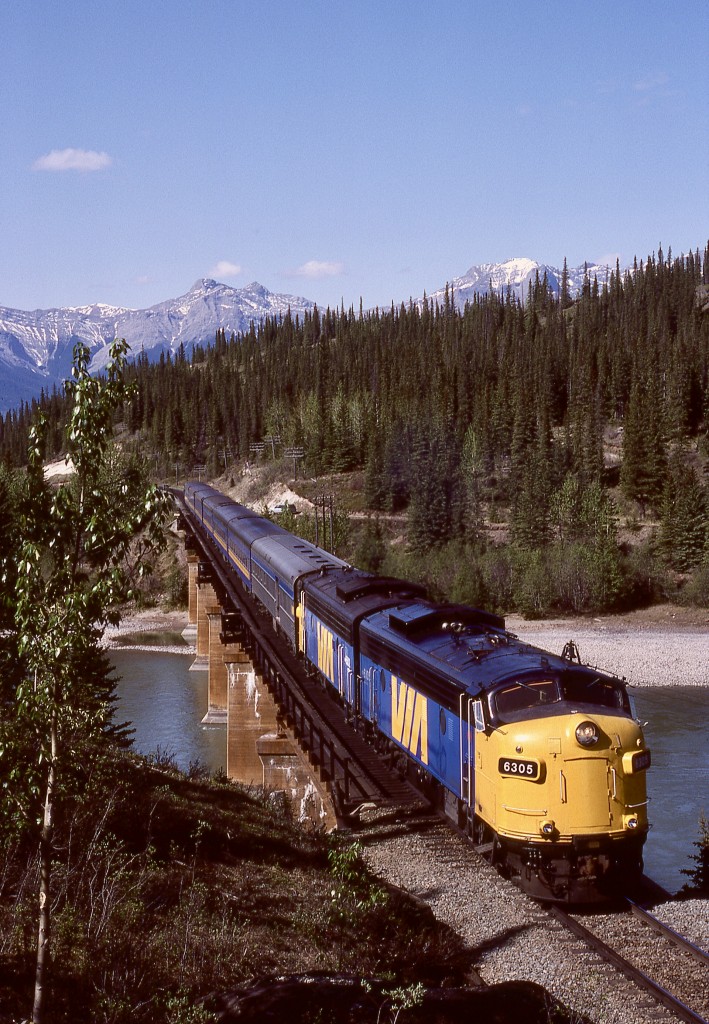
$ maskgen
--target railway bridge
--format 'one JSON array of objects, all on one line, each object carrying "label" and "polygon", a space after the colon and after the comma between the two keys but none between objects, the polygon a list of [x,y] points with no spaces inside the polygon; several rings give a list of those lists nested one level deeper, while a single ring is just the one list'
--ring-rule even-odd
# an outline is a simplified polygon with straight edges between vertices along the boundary
[{"label": "railway bridge", "polygon": [[310,675],[285,640],[274,633],[269,617],[253,600],[227,566],[178,491],[171,491],[178,510],[178,528],[183,534],[187,556],[189,623],[196,628],[196,657],[193,669],[208,671],[208,703],[204,723],[226,722],[227,729],[226,773],[240,783],[264,785],[268,790],[285,792],[294,803],[300,816],[329,829],[352,820],[363,805],[414,805],[421,797],[370,745],[352,721],[347,722],[335,697]]}]

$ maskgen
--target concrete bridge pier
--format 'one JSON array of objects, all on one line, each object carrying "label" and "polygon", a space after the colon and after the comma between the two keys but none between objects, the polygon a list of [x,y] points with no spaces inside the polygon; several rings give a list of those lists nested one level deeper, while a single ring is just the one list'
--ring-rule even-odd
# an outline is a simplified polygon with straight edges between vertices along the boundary
[{"label": "concrete bridge pier", "polygon": [[280,718],[279,709],[261,677],[244,653],[242,659],[228,663],[227,776],[242,783],[262,786],[267,791],[284,793],[290,802],[297,819],[330,830],[337,825],[335,811],[329,793],[293,737],[289,736]]},{"label": "concrete bridge pier", "polygon": [[206,612],[208,623],[208,710],[202,721],[205,724],[227,724],[228,686],[228,670],[231,663],[245,656],[239,644],[225,641],[222,629],[223,611],[219,605],[207,607]]},{"label": "concrete bridge pier", "polygon": [[197,578],[199,558],[198,554],[194,552],[187,552],[186,556],[188,571],[188,624],[192,626],[196,626],[197,620]]},{"label": "concrete bridge pier", "polygon": [[297,744],[283,731],[261,735],[256,744],[263,771],[263,784],[266,789],[277,792],[283,792],[290,801],[295,816],[299,822],[308,822],[314,826],[329,832],[337,827],[337,818],[333,802],[327,787],[322,783],[315,769],[311,767]]},{"label": "concrete bridge pier", "polygon": [[208,705],[203,724],[227,724],[226,770],[228,778],[245,785],[255,785],[268,791],[284,793],[298,819],[328,830],[337,826],[335,809],[327,788],[292,735],[287,733],[274,700],[260,675],[255,669],[241,643],[243,626],[239,612],[224,612],[212,583],[212,568],[197,554],[188,550],[188,630],[196,634],[196,657],[190,670],[208,672]]},{"label": "concrete bridge pier", "polygon": [[[199,671],[208,670],[209,662],[209,636],[210,630],[209,615],[222,612],[213,586],[203,569],[204,563],[198,562],[196,571],[194,588],[195,592],[194,602],[196,623],[196,657],[190,670]],[[190,583],[193,574],[190,570]]]},{"label": "concrete bridge pier", "polygon": [[228,677],[227,724],[227,777],[246,785],[264,785],[263,767],[257,751],[257,742],[264,733],[275,732],[278,727],[278,710],[262,679],[256,672],[247,654],[243,652],[239,655],[231,655],[227,668]]}]

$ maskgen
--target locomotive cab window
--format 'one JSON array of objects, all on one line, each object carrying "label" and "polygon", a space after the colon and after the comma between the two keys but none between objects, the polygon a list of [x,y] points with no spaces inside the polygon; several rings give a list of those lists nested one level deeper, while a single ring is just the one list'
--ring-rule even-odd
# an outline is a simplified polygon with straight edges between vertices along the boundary
[{"label": "locomotive cab window", "polygon": [[503,719],[511,714],[541,707],[560,700],[558,684],[555,680],[546,679],[540,680],[535,679],[526,681],[516,680],[506,684],[493,693],[492,698],[496,715]]},{"label": "locomotive cab window", "polygon": [[612,679],[596,676],[590,673],[568,672],[563,674],[561,682],[564,700],[573,703],[581,703],[622,710],[629,714],[631,710],[626,691]]}]

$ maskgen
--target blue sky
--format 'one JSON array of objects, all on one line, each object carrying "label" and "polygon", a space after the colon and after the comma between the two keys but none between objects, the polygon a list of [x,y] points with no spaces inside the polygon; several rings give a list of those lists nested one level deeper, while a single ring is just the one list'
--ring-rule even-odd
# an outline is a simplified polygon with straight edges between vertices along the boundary
[{"label": "blue sky", "polygon": [[709,232],[709,5],[708,0],[508,3],[445,0],[123,0],[4,0],[0,7],[3,65],[0,89],[0,305],[29,309],[98,302],[142,308],[183,293],[200,277],[211,276],[238,288],[256,279],[271,290],[307,296],[320,304],[373,307],[430,292],[475,264],[524,255],[554,265],[643,257],[661,245],[676,252],[705,245]]}]

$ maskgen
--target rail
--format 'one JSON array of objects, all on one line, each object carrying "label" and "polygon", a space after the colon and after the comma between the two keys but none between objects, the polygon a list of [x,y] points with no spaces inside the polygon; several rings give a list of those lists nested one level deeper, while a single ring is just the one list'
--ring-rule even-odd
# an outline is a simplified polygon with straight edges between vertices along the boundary
[{"label": "rail", "polygon": [[631,912],[649,928],[666,938],[670,939],[673,943],[681,948],[700,963],[709,966],[709,953],[693,943],[667,925],[652,914],[631,900],[627,899]]},{"label": "rail", "polygon": [[658,1002],[688,1024],[708,1024],[705,1018],[693,1010],[628,961],[562,909],[554,906],[548,908],[548,913],[579,938],[603,959],[612,965],[627,978],[649,994]]}]

